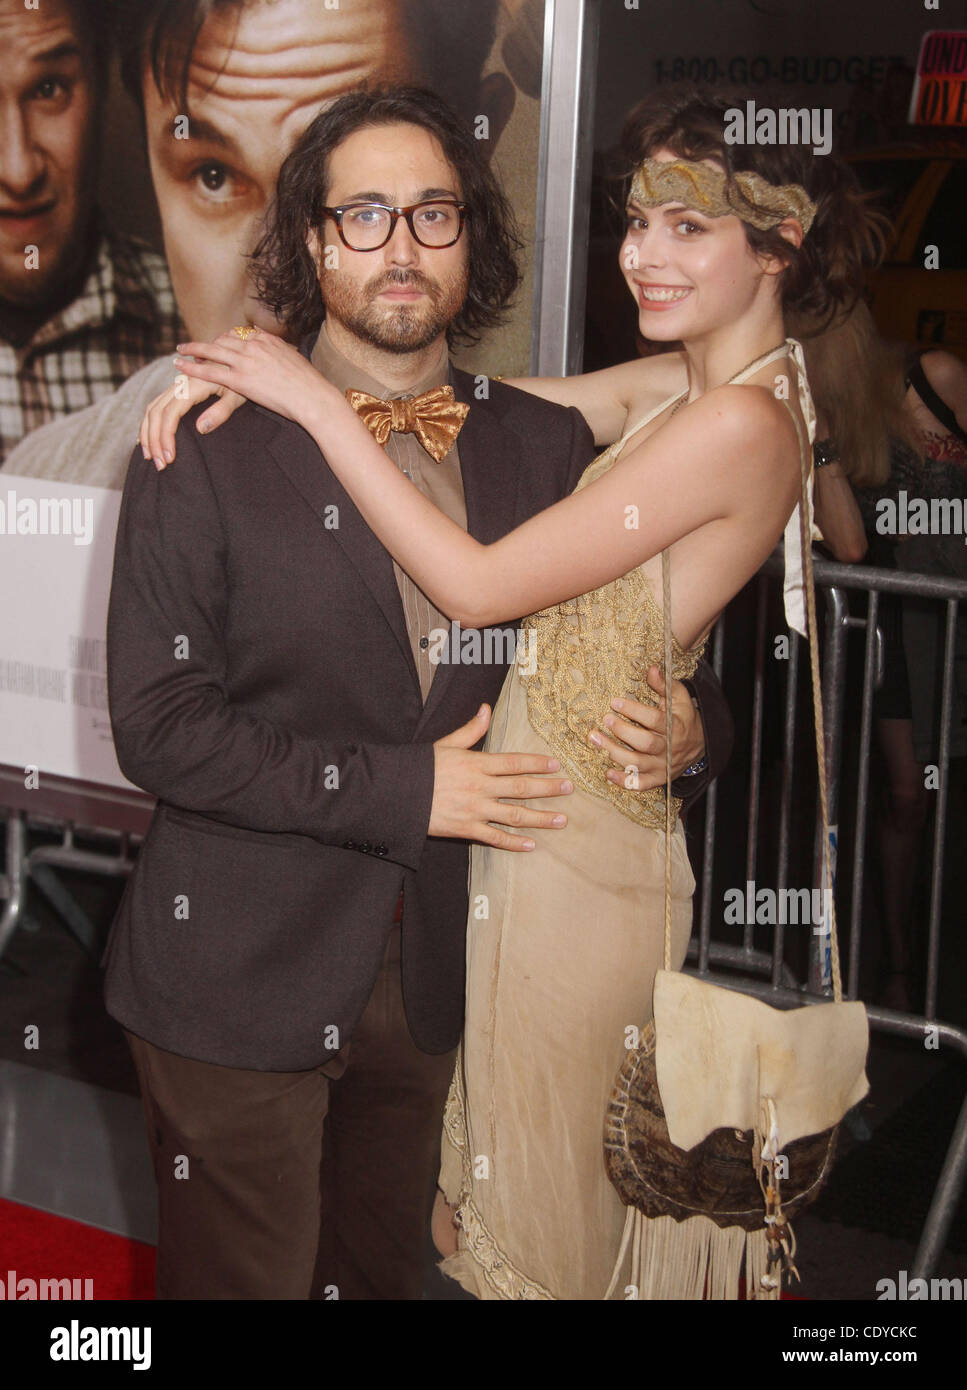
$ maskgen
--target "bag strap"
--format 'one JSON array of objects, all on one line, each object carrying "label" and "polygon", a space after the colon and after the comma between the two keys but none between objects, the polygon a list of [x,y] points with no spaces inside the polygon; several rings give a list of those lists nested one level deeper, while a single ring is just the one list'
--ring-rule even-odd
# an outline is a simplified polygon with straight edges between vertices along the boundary
[{"label": "bag strap", "polygon": [[829,905],[829,948],[834,1001],[840,1003],[843,997],[835,902],[832,879],[829,826],[824,721],[818,643],[811,533],[812,525],[812,508],[808,489],[809,447],[800,418],[789,406],[799,440],[801,469],[799,514],[809,646],[818,780],[823,835],[822,846],[822,870],[824,899]]},{"label": "bag strap", "polygon": [[[810,663],[818,778],[823,835],[823,885],[827,892],[823,897],[830,907],[829,942],[834,1002],[842,1002],[842,985],[835,905],[831,872],[824,728],[811,541],[812,511],[808,488],[811,451],[799,416],[786,399],[796,430],[800,448],[800,493],[799,512]],[[668,549],[662,551],[662,604],[664,651],[666,763],[665,816],[665,893],[664,970],[671,970],[671,756],[673,729],[670,685],[673,667],[672,656],[670,558]]]},{"label": "bag strap", "polygon": [[666,756],[665,821],[665,910],[664,933],[664,970],[671,971],[671,808],[672,796],[671,753],[673,737],[673,721],[670,683],[673,669],[671,631],[670,556],[667,547],[662,553],[662,578],[664,663]]}]

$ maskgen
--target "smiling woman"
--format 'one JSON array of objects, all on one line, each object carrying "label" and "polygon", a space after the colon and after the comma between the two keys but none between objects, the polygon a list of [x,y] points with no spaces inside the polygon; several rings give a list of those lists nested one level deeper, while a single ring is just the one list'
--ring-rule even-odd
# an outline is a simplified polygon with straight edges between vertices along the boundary
[{"label": "smiling woman", "polygon": [[[728,144],[725,139],[726,113],[739,100],[732,92],[700,97],[691,86],[668,86],[636,105],[626,118],[621,144],[628,178],[647,156],[663,148],[683,161],[724,172],[709,202],[708,182],[705,194],[694,194],[687,207],[700,215],[713,209],[716,217],[729,210],[744,219],[749,247],[753,252],[780,256],[787,268],[781,282],[782,307],[821,323],[850,308],[857,295],[856,267],[873,266],[882,256],[889,227],[846,164],[835,156],[814,157],[807,145]],[[798,244],[791,244],[780,221],[769,215],[776,196],[765,192],[769,185],[784,195],[789,208],[803,210],[791,188],[808,189],[815,209],[815,224]]]}]

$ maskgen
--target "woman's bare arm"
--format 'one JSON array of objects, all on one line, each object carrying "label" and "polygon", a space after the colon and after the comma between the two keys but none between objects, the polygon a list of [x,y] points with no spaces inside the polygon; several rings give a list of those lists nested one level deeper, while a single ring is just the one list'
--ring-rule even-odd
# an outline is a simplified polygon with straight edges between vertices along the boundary
[{"label": "woman's bare arm", "polygon": [[507,379],[507,384],[566,407],[574,407],[584,416],[599,446],[605,446],[620,438],[626,427],[688,384],[682,353],[668,353],[629,362],[595,372],[571,377],[527,377]]},{"label": "woman's bare arm", "polygon": [[[857,563],[862,560],[869,548],[861,514],[843,464],[836,460],[814,470],[814,499],[815,519],[822,533],[824,543],[838,562],[845,563]],[[824,438],[829,430],[821,413],[817,419],[817,438]]]},{"label": "woman's bare arm", "polygon": [[[589,592],[628,572],[701,527],[719,523],[718,544],[709,553],[701,598],[685,615],[681,598],[676,608],[676,636],[689,646],[762,563],[780,536],[797,496],[798,453],[794,431],[784,409],[766,392],[735,385],[710,393],[630,452],[620,465],[490,545],[480,544],[429,503],[376,446],[359,419],[342,411],[337,422],[324,411],[303,421],[371,527],[402,566],[443,611],[470,628],[489,626]],[[729,527],[729,545],[723,545],[722,527]]]},{"label": "woman's bare arm", "polygon": [[[570,378],[537,377],[508,378],[505,383],[565,407],[574,406],[585,417],[599,446],[609,445],[621,436],[629,422],[633,423],[687,385],[687,376],[681,352],[662,354]],[[220,397],[197,418],[197,428],[202,434],[219,428],[244,401],[244,396],[197,378],[185,388],[183,372],[170,387],[149,404],[142,422],[139,438],[145,458],[164,465],[175,460],[177,426],[194,405],[210,396]]]},{"label": "woman's bare arm", "polygon": [[839,463],[832,463],[815,470],[814,477],[814,504],[816,521],[822,533],[824,542],[836,560],[842,563],[859,563],[867,553],[868,543],[860,512],[847,476]]},{"label": "woman's bare arm", "polygon": [[214,344],[187,344],[184,350],[200,361],[183,364],[183,370],[227,386],[296,421],[311,434],[363,516],[394,558],[443,612],[469,627],[487,627],[580,595],[625,574],[675,542],[708,524],[710,530],[700,582],[678,586],[700,595],[677,637],[689,646],[761,564],[781,534],[798,494],[798,445],[790,414],[767,389],[727,385],[709,392],[636,447],[612,470],[489,545],[479,543],[428,501],[395,466],[339,392],[290,346],[261,335],[243,344],[225,334]]}]

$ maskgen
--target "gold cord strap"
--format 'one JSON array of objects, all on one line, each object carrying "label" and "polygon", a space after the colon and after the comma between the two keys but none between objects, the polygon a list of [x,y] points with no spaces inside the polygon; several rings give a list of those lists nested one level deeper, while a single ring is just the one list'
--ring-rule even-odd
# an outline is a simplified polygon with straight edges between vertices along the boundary
[{"label": "gold cord strap", "polygon": [[[811,532],[808,484],[810,450],[798,414],[786,401],[796,429],[800,452],[800,530],[803,561],[819,793],[823,833],[823,885],[827,890],[823,901],[829,903],[830,959],[834,1001],[841,1002],[843,997],[836,915],[831,872],[824,728],[811,543]],[[665,892],[664,970],[671,970],[671,758],[673,725],[670,682],[672,678],[670,558],[667,548],[662,554],[662,567],[666,753]]]},{"label": "gold cord strap", "polygon": [[795,411],[791,411],[799,440],[801,469],[800,528],[809,646],[819,791],[823,834],[822,851],[824,901],[829,903],[830,958],[834,1001],[842,1002],[842,982],[834,895],[831,870],[824,726],[818,644],[816,608],[811,543],[808,489],[809,450],[800,421]]},{"label": "gold cord strap", "polygon": [[671,907],[671,814],[672,796],[671,755],[673,735],[673,722],[671,692],[672,667],[670,571],[670,552],[666,548],[662,553],[663,624],[664,652],[666,761],[665,830],[665,914],[664,937],[664,970],[671,971],[672,912]]}]

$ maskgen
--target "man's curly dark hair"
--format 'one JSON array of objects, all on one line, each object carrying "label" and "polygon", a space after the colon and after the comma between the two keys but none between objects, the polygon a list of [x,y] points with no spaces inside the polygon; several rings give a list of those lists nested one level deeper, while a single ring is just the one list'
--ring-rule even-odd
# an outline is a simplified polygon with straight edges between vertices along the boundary
[{"label": "man's curly dark hair", "polygon": [[468,293],[461,310],[447,331],[450,343],[477,343],[483,331],[500,322],[520,279],[517,256],[520,244],[513,212],[471,129],[446,102],[425,88],[400,86],[355,91],[340,98],[313,120],[282,165],[267,228],[252,256],[252,274],[260,297],[296,337],[317,329],[325,314],[317,267],[307,245],[308,233],[322,230],[328,197],[330,155],[349,136],[359,130],[409,123],[434,135],[457,176],[468,218],[464,235],[469,236]]}]

